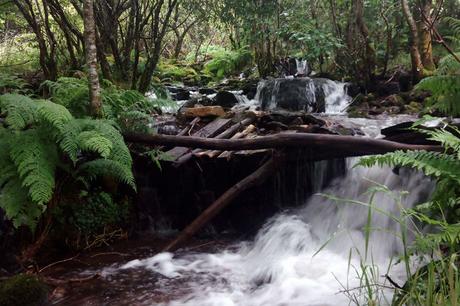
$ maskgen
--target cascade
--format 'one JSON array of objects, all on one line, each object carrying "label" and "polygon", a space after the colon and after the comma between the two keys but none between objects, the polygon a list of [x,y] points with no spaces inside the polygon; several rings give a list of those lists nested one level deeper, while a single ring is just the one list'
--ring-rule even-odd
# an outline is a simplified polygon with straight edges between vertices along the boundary
[{"label": "cascade", "polygon": [[[402,266],[392,264],[392,258],[403,250],[399,234],[402,226],[392,218],[400,215],[401,206],[409,208],[425,200],[434,188],[432,182],[421,174],[401,168],[398,175],[389,168],[354,168],[357,159],[348,159],[348,175],[336,179],[321,192],[340,198],[368,202],[370,195],[366,191],[376,184],[386,185],[393,193],[377,193],[373,201],[375,209],[369,217],[369,207],[339,202],[320,194],[306,199],[302,207],[280,213],[267,222],[252,241],[241,242],[221,252],[205,254],[188,252],[176,255],[165,253],[146,259],[134,260],[116,268],[109,268],[104,275],[127,274],[137,271],[147,271],[161,278],[161,291],[171,293],[173,300],[161,305],[258,306],[345,305],[350,302],[342,291],[361,287],[358,277],[361,263],[368,264],[375,273],[375,282],[388,285],[383,275],[387,273],[401,285],[405,280]],[[384,305],[391,300],[391,290],[382,290],[379,304]],[[411,192],[400,201],[394,201],[394,195],[406,190]],[[366,243],[366,226],[370,217],[372,228],[369,234],[369,244]],[[323,187],[320,182],[316,189]]]}]

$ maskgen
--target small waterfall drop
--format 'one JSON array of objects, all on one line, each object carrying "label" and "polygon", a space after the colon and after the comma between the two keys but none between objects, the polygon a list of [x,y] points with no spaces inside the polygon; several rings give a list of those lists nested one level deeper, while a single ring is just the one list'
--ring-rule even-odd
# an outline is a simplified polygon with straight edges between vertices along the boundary
[{"label": "small waterfall drop", "polygon": [[[160,254],[148,259],[132,261],[119,268],[116,273],[128,273],[133,270],[147,270],[162,275],[161,290],[171,293],[172,301],[159,305],[180,306],[222,306],[270,306],[347,305],[350,300],[340,291],[360,287],[356,273],[360,268],[360,260],[365,254],[365,229],[369,216],[368,207],[352,204],[338,203],[325,196],[312,196],[301,208],[281,213],[270,220],[259,232],[253,241],[242,243],[224,252],[212,254],[196,254],[190,253],[176,257],[168,253]],[[402,168],[398,176],[389,168],[352,168],[358,159],[350,159],[348,175],[336,179],[323,193],[346,199],[367,202],[370,196],[366,191],[377,182],[396,192],[409,190],[410,194],[401,202],[406,209],[425,200],[433,189],[432,183],[422,175]],[[399,224],[389,216],[399,216],[401,209],[393,199],[393,194],[378,194],[374,198],[375,207],[386,213],[372,212],[370,217],[372,228],[370,235],[369,256],[380,284],[386,284],[383,275],[388,272],[397,283],[404,284],[404,274],[401,266],[389,266],[391,258],[401,252],[401,243],[396,234],[400,231]],[[387,300],[391,301],[391,291],[387,291]],[[381,304],[387,304],[383,298]]]},{"label": "small waterfall drop", "polygon": [[347,93],[346,84],[322,78],[312,78],[305,77],[301,78],[291,78],[264,80],[259,83],[255,100],[258,101],[263,110],[284,109],[290,111],[302,111],[333,114],[342,114],[346,112],[347,106],[351,103],[352,99]]}]

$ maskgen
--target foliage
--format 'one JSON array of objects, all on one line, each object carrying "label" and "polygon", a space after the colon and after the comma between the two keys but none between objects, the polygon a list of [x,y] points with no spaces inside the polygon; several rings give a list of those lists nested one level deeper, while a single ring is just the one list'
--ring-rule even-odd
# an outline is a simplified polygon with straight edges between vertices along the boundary
[{"label": "foliage", "polygon": [[27,84],[24,80],[18,77],[11,74],[1,73],[0,74],[0,92],[1,94],[14,92],[17,93],[22,93],[26,92],[26,88]]},{"label": "foliage", "polygon": [[39,218],[49,205],[55,205],[60,196],[59,191],[62,185],[73,181],[88,185],[97,178],[103,176],[109,176],[135,189],[134,178],[132,172],[132,159],[121,135],[111,122],[106,120],[80,119],[75,119],[64,106],[45,100],[34,100],[28,97],[16,94],[7,94],[0,97],[0,106],[1,116],[5,117],[4,127],[0,127],[0,141],[2,149],[0,153],[0,207],[5,210],[7,217],[12,220],[15,226],[26,225],[33,228]]},{"label": "foliage", "polygon": [[435,76],[425,78],[415,87],[419,90],[426,90],[431,92],[433,96],[428,101],[429,105],[440,111],[444,114],[452,116],[460,116],[460,105],[458,102],[460,99],[460,64],[451,54],[441,60]]},{"label": "foliage", "polygon": [[168,62],[164,61],[166,62],[161,62],[158,66],[156,74],[158,75],[161,80],[169,80],[177,82],[182,82],[186,80],[197,82],[201,80],[197,72],[192,67],[182,64],[175,62]]},{"label": "foliage", "polygon": [[213,57],[210,61],[206,63],[204,68],[205,72],[211,75],[217,79],[221,79],[226,76],[233,75],[237,73],[242,71],[250,65],[251,65],[253,59],[250,51],[245,48],[234,51],[224,50],[220,52],[217,52],[212,55]]},{"label": "foliage", "polygon": [[[427,152],[395,152],[380,156],[362,158],[358,165],[367,166],[378,165],[403,166],[417,169],[434,178],[436,182],[436,189],[430,201],[404,213],[405,217],[415,220],[417,224],[428,227],[430,231],[419,230],[416,234],[416,244],[411,247],[406,244],[404,258],[409,279],[403,288],[397,292],[392,305],[417,305],[421,304],[434,305],[457,305],[460,294],[459,290],[458,257],[460,238],[459,208],[460,200],[460,131],[452,126],[449,130],[445,129],[430,131],[419,130],[429,135],[429,139],[441,143],[445,149],[445,153]],[[412,273],[409,267],[409,254],[417,255],[422,258],[431,260],[425,266]]]},{"label": "foliage", "polygon": [[[158,94],[156,98],[149,98],[134,90],[126,90],[118,88],[110,82],[105,80],[102,84],[102,91],[101,95],[103,103],[104,118],[115,121],[123,130],[136,131],[151,131],[148,127],[154,124],[152,115],[164,108],[174,104],[160,88],[154,88],[154,92]],[[73,116],[80,118],[88,116],[90,107],[89,98],[89,91],[86,79],[66,78],[63,77],[54,82],[52,81],[46,81],[43,85],[50,89],[51,95],[51,100],[56,103],[64,106],[69,109]]]},{"label": "foliage", "polygon": [[17,306],[19,305],[28,306],[45,305],[48,299],[48,288],[35,276],[23,274],[19,274],[8,279],[0,283],[0,305],[5,306]]}]

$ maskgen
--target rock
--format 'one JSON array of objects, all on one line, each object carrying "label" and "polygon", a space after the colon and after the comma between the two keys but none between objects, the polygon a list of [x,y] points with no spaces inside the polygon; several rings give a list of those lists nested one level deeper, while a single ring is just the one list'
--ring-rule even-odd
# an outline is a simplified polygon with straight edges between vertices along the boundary
[{"label": "rock", "polygon": [[384,111],[383,109],[375,106],[370,108],[368,113],[371,115],[379,115],[383,113]]},{"label": "rock", "polygon": [[190,93],[188,89],[182,87],[170,86],[166,86],[167,89],[171,95],[172,99],[178,101],[182,101],[190,99]]},{"label": "rock", "polygon": [[298,78],[296,79],[279,79],[267,80],[261,85],[260,94],[261,105],[263,110],[282,109],[292,111],[325,112],[325,95],[324,88],[333,82],[327,79],[317,78],[313,79],[309,78]]},{"label": "rock", "polygon": [[184,115],[187,117],[224,117],[226,114],[225,110],[220,106],[202,106],[200,107],[188,108],[184,109]]},{"label": "rock", "polygon": [[404,100],[401,96],[395,94],[387,97],[380,103],[383,106],[388,107],[395,106],[402,107],[405,105],[405,101]]},{"label": "rock", "polygon": [[416,114],[422,111],[423,107],[424,106],[419,103],[414,101],[411,101],[405,108],[405,112],[411,114]]},{"label": "rock", "polygon": [[203,95],[210,95],[215,94],[218,92],[214,89],[210,88],[201,88],[200,90],[199,88],[199,93]]},{"label": "rock", "polygon": [[194,98],[184,103],[181,109],[189,108],[193,108],[194,106],[198,104],[204,106],[212,106],[214,101],[205,96],[202,97],[196,98]]},{"label": "rock", "polygon": [[0,305],[5,306],[36,306],[47,305],[48,299],[48,288],[34,276],[22,274],[10,278],[0,283]]},{"label": "rock", "polygon": [[381,97],[400,93],[402,91],[398,82],[394,82],[384,83],[382,82],[377,85],[377,92]]},{"label": "rock", "polygon": [[246,95],[249,100],[250,100],[254,99],[257,93],[258,84],[256,83],[247,83],[246,85],[242,87],[243,95]]},{"label": "rock", "polygon": [[348,83],[345,85],[345,89],[348,95],[354,98],[362,93],[361,87],[357,84],[352,83]]},{"label": "rock", "polygon": [[231,108],[240,102],[238,100],[236,97],[233,93],[226,91],[219,91],[213,101],[213,105],[220,106],[226,108]]}]

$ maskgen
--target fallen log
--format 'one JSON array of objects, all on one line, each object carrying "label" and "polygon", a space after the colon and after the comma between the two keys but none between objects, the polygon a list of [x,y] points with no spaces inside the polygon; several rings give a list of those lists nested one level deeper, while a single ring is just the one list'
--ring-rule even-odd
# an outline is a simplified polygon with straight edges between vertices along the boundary
[{"label": "fallen log", "polygon": [[218,139],[161,135],[131,134],[124,134],[126,142],[140,143],[148,146],[167,145],[225,151],[248,150],[252,150],[276,148],[307,148],[313,153],[321,153],[319,159],[323,155],[329,158],[347,157],[382,154],[399,150],[407,151],[412,150],[441,151],[444,149],[440,146],[432,145],[416,145],[399,143],[385,140],[360,137],[317,134],[295,133],[284,133],[250,139]]},{"label": "fallen log", "polygon": [[[216,139],[225,139],[229,138],[239,131],[240,129],[245,127],[250,124],[254,121],[254,118],[247,118],[242,121],[233,125],[229,128],[220,134],[213,138]],[[204,150],[201,149],[196,149],[178,158],[174,163],[175,166],[178,167],[187,162],[196,154],[198,154]]]},{"label": "fallen log", "polygon": [[229,189],[188,226],[182,231],[178,237],[164,248],[162,252],[171,252],[176,250],[183,243],[189,239],[216,216],[219,212],[227,206],[239,195],[243,192],[253,187],[262,183],[274,173],[281,161],[277,160],[273,157],[250,175],[239,182]]}]

